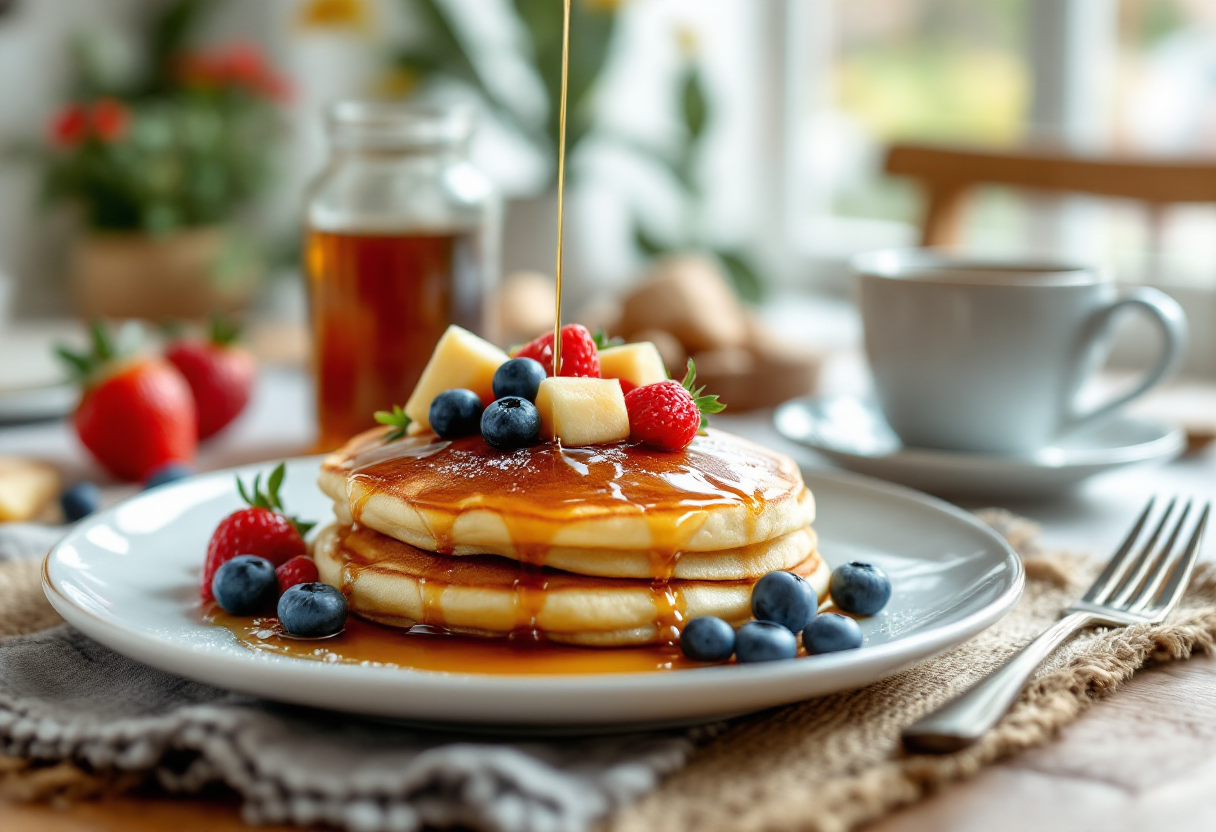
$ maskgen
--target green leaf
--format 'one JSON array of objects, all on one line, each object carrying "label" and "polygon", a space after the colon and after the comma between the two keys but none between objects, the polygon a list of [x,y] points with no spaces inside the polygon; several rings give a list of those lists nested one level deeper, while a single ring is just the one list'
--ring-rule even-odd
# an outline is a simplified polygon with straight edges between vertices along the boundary
[{"label": "green leaf", "polygon": [[292,523],[300,535],[305,536],[317,523],[303,521],[298,518],[287,514],[280,498],[280,491],[286,475],[285,462],[280,462],[269,475],[265,492],[261,487],[261,474],[254,475],[249,491],[239,476],[236,478],[237,490],[243,501],[251,507],[266,509],[279,514]]},{"label": "green leaf", "polygon": [[597,350],[603,350],[615,346],[619,346],[625,344],[625,340],[620,337],[609,337],[604,329],[600,327],[593,335],[593,340],[596,346]]},{"label": "green leaf", "polygon": [[691,145],[695,147],[700,141],[704,133],[709,117],[709,107],[708,102],[699,72],[695,66],[690,66],[685,75],[682,87],[682,112],[684,121],[689,137]]},{"label": "green leaf", "polygon": [[268,480],[267,489],[270,504],[276,509],[281,510],[282,506],[279,496],[279,492],[285,476],[285,463],[281,462],[272,472]]},{"label": "green leaf", "polygon": [[732,283],[738,295],[749,302],[757,302],[763,299],[765,292],[764,284],[758,272],[745,256],[731,251],[719,250],[714,253],[723,264]]},{"label": "green leaf", "polygon": [[635,221],[634,228],[634,241],[636,246],[649,258],[655,258],[668,253],[671,249],[653,236],[639,223]]},{"label": "green leaf", "polygon": [[681,382],[682,386],[691,393],[693,392],[693,385],[695,381],[696,373],[695,363],[693,359],[689,357],[686,367],[686,373]]},{"label": "green leaf", "polygon": [[238,324],[222,315],[217,314],[212,316],[209,327],[209,339],[214,345],[229,346],[236,343],[240,339],[241,329]]},{"label": "green leaf", "polygon": [[68,365],[69,371],[75,381],[82,382],[93,372],[93,364],[87,356],[74,352],[63,346],[59,345],[54,348],[56,356]]},{"label": "green leaf", "polygon": [[99,361],[107,361],[112,359],[115,355],[113,344],[103,323],[99,320],[92,320],[89,325],[90,338],[94,357]]},{"label": "green leaf", "polygon": [[236,482],[238,493],[244,503],[253,506],[254,502],[246,491],[243,481],[237,475]]},{"label": "green leaf", "polygon": [[412,420],[404,411],[400,405],[395,405],[391,411],[376,411],[373,416],[376,422],[387,426],[391,429],[386,431],[382,440],[385,443],[404,438],[407,430]]},{"label": "green leaf", "polygon": [[690,358],[687,363],[686,372],[681,384],[690,394],[701,415],[698,435],[705,435],[706,428],[709,423],[708,415],[719,413],[726,409],[726,405],[720,402],[718,395],[703,395],[704,387],[697,388],[695,384],[696,376],[696,369],[694,361]]}]

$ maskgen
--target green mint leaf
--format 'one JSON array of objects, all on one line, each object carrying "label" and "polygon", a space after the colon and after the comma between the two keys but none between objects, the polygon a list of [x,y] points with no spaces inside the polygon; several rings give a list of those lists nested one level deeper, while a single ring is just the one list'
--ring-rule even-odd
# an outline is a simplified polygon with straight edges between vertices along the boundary
[{"label": "green mint leaf", "polygon": [[599,328],[593,335],[593,340],[596,346],[597,350],[603,350],[615,346],[623,345],[626,341],[620,337],[609,337],[603,328]]},{"label": "green mint leaf", "polygon": [[412,422],[411,418],[405,413],[400,405],[394,405],[393,411],[377,411],[373,416],[376,422],[387,426],[391,429],[385,433],[382,441],[386,443],[400,439],[405,437],[408,428]]},{"label": "green mint leaf", "polygon": [[279,494],[280,489],[285,476],[285,463],[281,462],[273,471],[270,476],[267,483],[268,501],[272,507],[277,510],[281,510],[281,504]]}]

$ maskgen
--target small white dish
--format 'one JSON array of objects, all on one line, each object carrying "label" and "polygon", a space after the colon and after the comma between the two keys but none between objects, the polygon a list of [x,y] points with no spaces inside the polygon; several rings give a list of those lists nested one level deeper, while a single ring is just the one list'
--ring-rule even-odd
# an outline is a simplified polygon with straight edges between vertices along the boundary
[{"label": "small white dish", "polygon": [[1186,446],[1184,431],[1120,414],[1081,428],[1053,444],[1027,456],[1002,456],[905,447],[887,423],[877,404],[851,395],[798,398],[779,407],[774,418],[777,431],[791,441],[810,447],[840,467],[936,494],[1031,499],[1054,495],[1094,475],[1125,466],[1174,459]]},{"label": "small white dish", "polygon": [[[816,497],[821,551],[833,566],[851,560],[874,561],[890,573],[895,590],[884,612],[860,622],[867,641],[861,650],[761,665],[728,665],[655,672],[600,675],[509,676],[421,671],[394,667],[328,663],[246,650],[228,631],[201,621],[197,596],[200,567],[210,533],[221,518],[239,506],[231,472],[217,472],[148,491],[79,523],[47,557],[43,585],[52,604],[71,624],[98,641],[136,660],[189,678],[278,701],[386,718],[490,726],[594,728],[707,720],[767,708],[868,684],[956,645],[996,622],[1012,608],[1023,588],[1021,561],[1000,537],[969,514],[925,495],[858,477],[805,472]],[[332,518],[331,504],[315,486],[319,458],[290,460],[282,497],[300,516],[324,522]],[[270,470],[264,466],[241,469],[243,477]]]}]

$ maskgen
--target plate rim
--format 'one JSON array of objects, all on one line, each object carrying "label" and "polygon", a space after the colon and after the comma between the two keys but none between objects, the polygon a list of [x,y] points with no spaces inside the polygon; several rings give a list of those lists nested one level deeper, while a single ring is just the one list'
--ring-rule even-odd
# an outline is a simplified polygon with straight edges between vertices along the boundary
[{"label": "plate rim", "polygon": [[[971,514],[943,500],[915,490],[858,474],[811,469],[800,465],[805,478],[873,492],[925,508],[970,528],[995,546],[1007,571],[1006,585],[993,601],[953,622],[860,651],[815,657],[813,672],[799,662],[712,666],[685,669],[676,674],[657,672],[544,676],[475,674],[352,665],[333,665],[285,656],[200,649],[158,635],[121,625],[77,604],[55,584],[50,565],[58,552],[86,536],[89,529],[112,518],[119,508],[140,497],[139,493],[83,521],[54,545],[42,561],[42,581],[46,597],[67,622],[109,648],[144,664],[212,685],[264,697],[264,687],[232,678],[250,667],[273,665],[287,695],[297,691],[292,682],[342,679],[382,691],[412,689],[421,695],[491,686],[513,696],[579,694],[593,690],[600,694],[670,692],[684,685],[717,685],[732,688],[762,686],[771,681],[796,681],[798,677],[828,676],[843,669],[883,668],[861,684],[869,684],[956,646],[996,623],[1011,611],[1023,593],[1026,575],[1020,557],[998,533]],[[238,473],[266,470],[276,462],[263,462],[202,474],[207,477],[230,477]],[[294,694],[267,698],[319,707],[314,698]],[[288,458],[288,465],[317,464],[321,456]],[[346,712],[387,715],[382,711],[351,706]],[[492,718],[478,721],[504,723],[502,718]],[[802,700],[826,694],[809,693]]]}]

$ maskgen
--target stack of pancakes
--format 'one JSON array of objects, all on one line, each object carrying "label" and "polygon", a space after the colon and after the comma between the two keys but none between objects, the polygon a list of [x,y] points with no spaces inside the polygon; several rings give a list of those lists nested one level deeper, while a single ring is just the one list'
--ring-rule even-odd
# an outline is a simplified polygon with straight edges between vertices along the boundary
[{"label": "stack of pancakes", "polygon": [[455,632],[491,636],[528,635],[559,642],[599,647],[674,642],[684,621],[711,614],[737,625],[750,618],[750,587],[767,572],[786,569],[807,578],[822,599],[827,593],[829,569],[816,550],[813,499],[791,459],[718,430],[699,437],[683,452],[669,453],[626,444],[567,449],[551,443],[513,451],[494,450],[479,436],[449,441],[426,436],[385,442],[382,429],[360,435],[324,460],[319,485],[334,502],[337,522],[322,531],[313,550],[322,580],[345,591],[354,614],[404,629],[421,623]]}]

